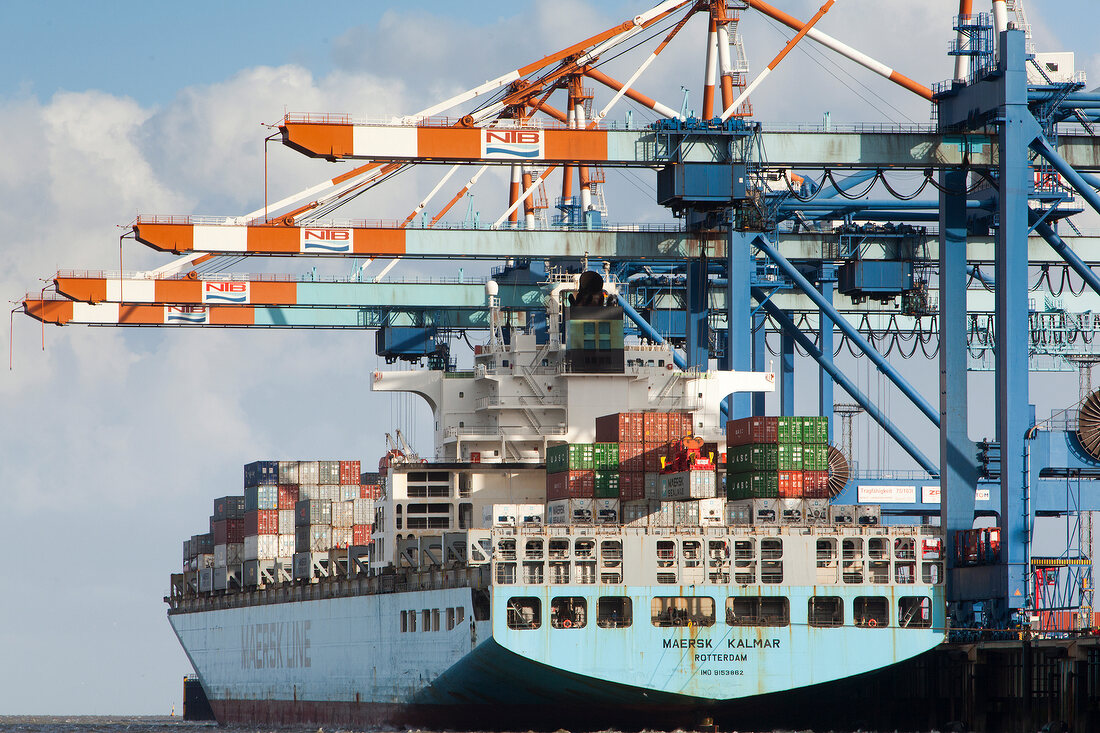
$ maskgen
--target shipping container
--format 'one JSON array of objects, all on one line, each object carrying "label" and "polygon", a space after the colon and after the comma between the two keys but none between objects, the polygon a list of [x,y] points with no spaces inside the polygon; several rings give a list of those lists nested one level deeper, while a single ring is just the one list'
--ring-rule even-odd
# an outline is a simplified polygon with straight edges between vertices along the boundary
[{"label": "shipping container", "polygon": [[359,460],[351,461],[340,461],[340,470],[339,483],[342,485],[361,485],[361,464]]},{"label": "shipping container", "polygon": [[361,487],[357,484],[341,484],[339,490],[339,500],[342,501],[351,501],[349,500],[360,498]]},{"label": "shipping container", "polygon": [[323,484],[320,486],[319,497],[322,501],[336,502],[340,501],[341,490],[339,485],[329,485]]},{"label": "shipping container", "polygon": [[661,501],[660,510],[657,517],[657,526],[666,526],[670,527],[681,526],[700,526],[700,510],[699,503],[694,501]]},{"label": "shipping container", "polygon": [[331,526],[332,514],[330,501],[324,501],[308,499],[297,502],[295,510],[295,522],[298,527],[313,525],[327,525]]},{"label": "shipping container", "polygon": [[252,535],[246,536],[243,544],[245,560],[273,560],[279,557],[280,542],[278,534],[266,534],[264,535]]},{"label": "shipping container", "polygon": [[827,499],[813,498],[806,498],[803,502],[803,515],[806,523],[812,525],[826,525],[830,523],[829,512],[829,503]]},{"label": "shipping container", "polygon": [[640,443],[644,442],[644,417],[642,413],[617,413],[598,417],[595,421],[595,440],[601,442],[614,442],[621,443],[625,442]]},{"label": "shipping container", "polygon": [[828,438],[828,418],[821,416],[811,416],[802,418],[802,443],[809,445],[827,445],[829,441]]},{"label": "shipping container", "polygon": [[600,498],[593,499],[593,510],[594,520],[596,524],[615,525],[620,524],[620,499]]},{"label": "shipping container", "polygon": [[803,470],[816,471],[828,471],[828,456],[829,446],[826,444],[815,444],[813,445],[802,445],[802,452]]},{"label": "shipping container", "polygon": [[669,437],[669,418],[668,413],[658,412],[645,412],[643,415],[643,442],[650,446],[667,444]]},{"label": "shipping container", "polygon": [[268,484],[279,484],[279,461],[256,461],[244,465],[244,487]]},{"label": "shipping container", "polygon": [[877,504],[857,504],[855,507],[855,516],[856,524],[863,526],[881,525],[881,506]]},{"label": "shipping container", "polygon": [[545,524],[545,504],[516,504],[516,523],[522,525],[540,525]]},{"label": "shipping container", "polygon": [[607,470],[598,469],[594,471],[594,497],[601,499],[618,499],[620,494],[619,474],[617,468]]},{"label": "shipping container", "polygon": [[296,549],[296,536],[293,534],[282,534],[278,535],[278,557],[289,557],[293,555]]},{"label": "shipping container", "polygon": [[323,574],[327,574],[327,570],[329,562],[329,557],[327,551],[302,551],[294,554],[292,560],[292,574],[295,580],[308,580],[323,573],[318,568],[324,569]]},{"label": "shipping container", "polygon": [[198,572],[199,586],[199,592],[204,593],[209,593],[213,591],[213,567],[200,569]]},{"label": "shipping container", "polygon": [[221,544],[238,543],[243,542],[244,532],[244,518],[237,519],[227,519],[214,522],[213,530],[214,544]]},{"label": "shipping container", "polygon": [[803,496],[807,499],[829,499],[829,488],[828,484],[829,474],[827,470],[822,470],[818,471],[803,471]]},{"label": "shipping container", "polygon": [[546,515],[548,524],[592,524],[594,520],[593,513],[593,499],[588,498],[584,499],[567,499],[548,501],[546,507]]},{"label": "shipping container", "polygon": [[799,470],[781,470],[777,472],[778,492],[778,498],[785,499],[803,499],[803,473]]},{"label": "shipping container", "polygon": [[258,510],[246,512],[244,522],[244,533],[245,537],[252,535],[279,535],[279,509],[268,509],[266,510]]},{"label": "shipping container", "polygon": [[358,498],[352,500],[352,513],[353,525],[372,525],[374,521],[375,511],[375,500],[368,498]]},{"label": "shipping container", "polygon": [[323,485],[339,485],[342,483],[340,479],[340,461],[318,461],[319,483]]},{"label": "shipping container", "polygon": [[257,510],[270,510],[279,508],[279,490],[278,485],[262,485],[264,486],[247,487],[244,489],[245,507],[245,512]]},{"label": "shipping container", "polygon": [[620,511],[624,525],[634,527],[645,527],[649,526],[652,515],[659,510],[659,503],[646,500],[632,500],[630,501],[620,501]]},{"label": "shipping container", "polygon": [[802,443],[802,418],[794,416],[781,416],[776,419],[777,443]]},{"label": "shipping container", "polygon": [[320,477],[319,461],[298,461],[298,481],[289,483],[308,484],[321,484]]},{"label": "shipping container", "polygon": [[226,565],[231,566],[240,564],[244,562],[244,545],[242,536],[242,541],[237,543],[230,543],[226,545]]},{"label": "shipping container", "polygon": [[789,443],[781,443],[776,446],[776,452],[778,464],[777,468],[781,471],[799,471],[803,470],[803,453],[801,444]]},{"label": "shipping container", "polygon": [[224,567],[227,563],[227,545],[223,544],[215,544],[214,549],[214,567]]},{"label": "shipping container", "polygon": [[296,503],[300,498],[298,485],[294,484],[284,484],[278,486],[278,508],[281,510],[294,510]]},{"label": "shipping container", "polygon": [[331,545],[334,548],[341,548],[345,549],[353,543],[353,538],[351,525],[346,527],[333,527]]},{"label": "shipping container", "polygon": [[278,483],[287,485],[292,484],[296,484],[303,483],[299,480],[298,467],[298,461],[279,461],[279,466]]},{"label": "shipping container", "polygon": [[279,526],[279,534],[293,536],[296,524],[295,509],[280,509],[278,522]]},{"label": "shipping container", "polygon": [[619,467],[620,471],[633,472],[640,473],[646,471],[644,461],[645,449],[644,444],[639,441],[637,442],[623,442],[619,444]]},{"label": "shipping container", "polygon": [[658,472],[662,470],[669,456],[669,449],[667,443],[663,444],[657,445],[646,444],[644,448],[643,459],[643,469],[647,472]]},{"label": "shipping container", "polygon": [[372,541],[372,524],[357,524],[352,526],[353,540],[353,544],[358,545],[369,545]]},{"label": "shipping container", "polygon": [[726,522],[725,507],[726,501],[722,498],[707,498],[698,501],[699,513],[699,521],[702,526],[724,526]]},{"label": "shipping container", "polygon": [[491,504],[483,507],[482,522],[481,528],[486,529],[503,526],[514,526],[517,522],[517,504],[503,503],[505,504]]},{"label": "shipping container", "polygon": [[726,473],[726,499],[775,498],[779,496],[778,471],[758,471],[754,472]]},{"label": "shipping container", "polygon": [[764,525],[774,525],[779,523],[779,499],[759,498],[727,501],[727,520],[730,525],[741,524]]},{"label": "shipping container", "polygon": [[203,534],[193,535],[191,539],[192,547],[192,551],[195,555],[204,554],[212,554],[214,542],[212,533],[205,533]]},{"label": "shipping container", "polygon": [[588,471],[572,470],[558,475],[564,478],[557,479],[548,485],[547,500],[552,501],[570,498],[593,498],[595,490],[595,471]]},{"label": "shipping container", "polygon": [[856,515],[856,507],[853,505],[832,504],[829,509],[829,520],[831,525],[851,526],[855,525]]},{"label": "shipping container", "polygon": [[727,466],[729,471],[733,473],[775,471],[779,470],[778,445],[774,444],[751,444],[731,447],[727,453]]},{"label": "shipping container", "polygon": [[296,553],[307,552],[327,552],[332,546],[332,527],[327,524],[312,524],[308,525],[300,525],[296,527],[295,543]]},{"label": "shipping container", "polygon": [[616,442],[598,442],[593,444],[593,454],[594,462],[593,467],[597,470],[617,470],[619,465],[619,444]]},{"label": "shipping container", "polygon": [[214,517],[215,521],[230,519],[243,519],[245,499],[243,495],[219,497],[214,500]]},{"label": "shipping container", "polygon": [[551,446],[547,447],[546,453],[547,473],[558,473],[567,471],[588,470],[593,470],[595,461],[593,443],[574,443]]},{"label": "shipping container", "polygon": [[777,443],[777,417],[749,417],[726,422],[726,430],[727,446],[731,447],[754,444]]},{"label": "shipping container", "polygon": [[382,497],[382,486],[379,484],[364,484],[360,486],[360,498],[367,498],[376,500],[380,500]]},{"label": "shipping container", "polygon": [[619,498],[623,501],[636,501],[645,499],[645,477],[644,473],[638,472],[626,472],[620,471],[619,476]]},{"label": "shipping container", "polygon": [[200,553],[194,557],[193,566],[196,570],[213,567],[214,563],[213,546],[210,547],[211,551],[208,553]]},{"label": "shipping container", "polygon": [[648,472],[644,474],[645,496],[646,500],[656,501],[660,501],[660,474],[655,472]]},{"label": "shipping container", "polygon": [[331,503],[331,525],[335,528],[349,528],[354,524],[353,517],[353,506],[351,502],[337,501]]},{"label": "shipping container", "polygon": [[192,551],[191,539],[187,539],[182,542],[183,555],[182,559],[185,566],[196,555]]},{"label": "shipping container", "polygon": [[713,471],[683,471],[678,473],[661,474],[661,501],[680,501],[694,499],[711,499],[717,496],[716,473]]},{"label": "shipping container", "polygon": [[298,501],[309,500],[322,500],[322,487],[318,484],[298,484]]},{"label": "shipping container", "polygon": [[805,524],[804,515],[803,500],[799,498],[780,498],[778,501],[779,520],[781,524],[790,525],[800,525]]}]

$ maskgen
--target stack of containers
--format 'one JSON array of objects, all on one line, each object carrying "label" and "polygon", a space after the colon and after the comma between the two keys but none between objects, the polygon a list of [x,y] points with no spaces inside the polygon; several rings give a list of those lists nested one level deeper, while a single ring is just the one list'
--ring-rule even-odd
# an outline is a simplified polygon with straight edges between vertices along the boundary
[{"label": "stack of containers", "polygon": [[816,505],[810,508],[809,516],[818,516],[822,510],[816,504],[828,504],[828,418],[815,416],[807,417],[782,416],[745,418],[727,423],[726,495],[729,500],[750,500],[737,517],[751,518],[754,523],[771,521],[804,523],[808,516],[802,500],[814,500]]},{"label": "stack of containers", "polygon": [[214,511],[211,523],[211,530],[213,541],[214,566],[220,568],[242,565],[244,561],[244,526],[245,500],[244,496],[227,496],[214,499]]},{"label": "stack of containers", "polygon": [[595,448],[593,443],[573,443],[547,447],[546,490],[546,514],[548,523],[592,523],[594,519],[594,501],[596,494]]},{"label": "stack of containers", "polygon": [[279,557],[280,543],[280,519],[279,515],[280,485],[279,463],[274,461],[258,461],[244,466],[245,481],[244,494],[244,560],[268,563],[276,561]]}]

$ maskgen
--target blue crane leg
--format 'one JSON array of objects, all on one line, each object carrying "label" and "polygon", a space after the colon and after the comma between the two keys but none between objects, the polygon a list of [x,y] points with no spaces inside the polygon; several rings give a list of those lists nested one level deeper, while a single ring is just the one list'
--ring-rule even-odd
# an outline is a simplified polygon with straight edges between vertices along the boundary
[{"label": "blue crane leg", "polygon": [[[795,416],[794,383],[794,371],[795,367],[794,352],[794,339],[789,331],[785,330],[781,333],[780,386],[780,414],[784,416]],[[784,312],[786,318],[791,319],[790,312]]]},{"label": "blue crane leg", "polygon": [[[728,253],[726,290],[728,335],[727,349],[730,356],[730,369],[737,371],[764,371],[754,360],[752,345],[750,278],[755,266],[752,258],[748,235],[730,226],[728,237]],[[754,413],[754,405],[757,399],[763,404],[764,393],[735,393],[728,398],[732,408],[728,414],[733,419],[747,417]]]},{"label": "blue crane leg", "polygon": [[[834,410],[834,382],[828,371],[819,366],[819,414],[828,418],[828,442],[832,444],[835,419]],[[833,324],[825,312],[819,309],[819,342],[823,359],[831,363],[834,355]],[[831,306],[836,282],[835,268],[831,265],[823,262],[819,282],[819,289],[822,296]]]},{"label": "blue crane leg", "polygon": [[[753,370],[762,372],[766,370],[767,353],[766,340],[766,314],[761,310],[757,310],[753,315],[752,355],[753,361]],[[764,416],[766,411],[765,393],[752,393],[752,416]]]}]

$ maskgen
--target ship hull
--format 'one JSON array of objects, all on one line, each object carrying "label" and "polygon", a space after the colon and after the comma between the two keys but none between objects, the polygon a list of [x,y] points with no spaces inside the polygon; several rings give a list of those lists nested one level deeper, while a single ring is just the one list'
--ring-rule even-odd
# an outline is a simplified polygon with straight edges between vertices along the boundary
[{"label": "ship hull", "polygon": [[[719,623],[710,628],[656,629],[649,622],[647,597],[657,589],[623,588],[635,601],[638,617],[622,648],[634,651],[624,655],[598,640],[623,631],[607,629],[517,631],[498,621],[508,615],[503,606],[513,594],[538,593],[537,588],[520,586],[494,592],[492,615],[498,622],[475,620],[470,588],[371,595],[172,614],[169,619],[204,686],[219,723],[340,725],[361,727],[396,726],[442,729],[624,729],[694,727],[711,718],[722,726],[826,724],[830,704],[848,700],[835,711],[843,717],[860,691],[870,689],[870,677],[904,659],[914,657],[939,643],[937,634],[908,630],[828,630],[836,639],[797,641],[804,629],[732,629]],[[752,647],[751,637],[768,638],[770,646],[716,657],[703,649]],[[715,687],[719,669],[744,671]],[[579,593],[593,590],[575,586],[555,589],[553,593]],[[784,670],[785,679],[769,678],[768,670]],[[625,679],[616,669],[633,670]],[[847,646],[854,661],[844,661]]]}]

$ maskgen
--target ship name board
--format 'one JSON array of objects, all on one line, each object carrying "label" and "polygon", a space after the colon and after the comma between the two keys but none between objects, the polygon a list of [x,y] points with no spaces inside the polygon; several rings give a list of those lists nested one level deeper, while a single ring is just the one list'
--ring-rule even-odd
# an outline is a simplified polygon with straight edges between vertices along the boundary
[{"label": "ship name board", "polygon": [[[675,639],[667,638],[662,640],[663,649],[710,649],[714,648],[713,639]],[[741,648],[780,648],[780,639],[757,639],[728,639],[725,647],[730,649]]]},{"label": "ship name board", "polygon": [[263,669],[306,668],[311,667],[311,645],[310,634],[311,620],[249,624],[241,627],[241,669]]}]

